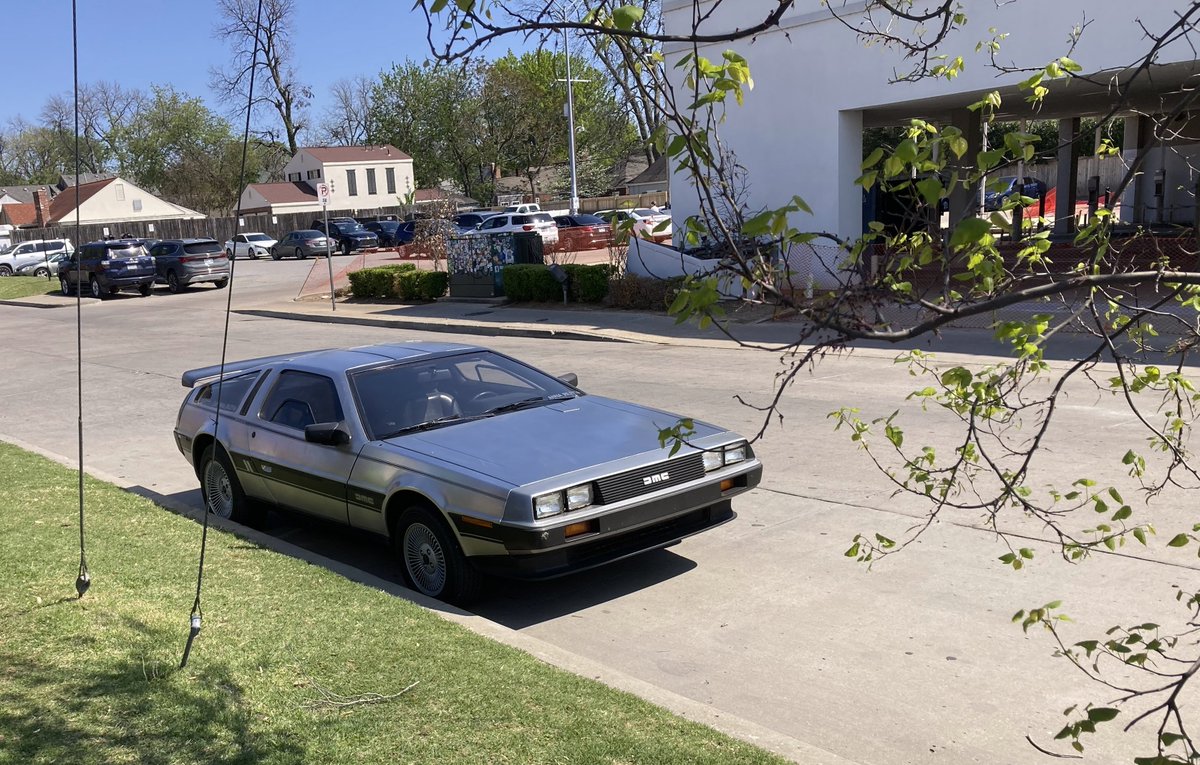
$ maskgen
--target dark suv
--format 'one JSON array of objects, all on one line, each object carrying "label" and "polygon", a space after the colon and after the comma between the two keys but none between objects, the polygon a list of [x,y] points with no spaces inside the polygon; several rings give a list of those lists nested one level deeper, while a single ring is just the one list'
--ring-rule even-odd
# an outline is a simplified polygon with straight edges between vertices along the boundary
[{"label": "dark suv", "polygon": [[154,261],[138,239],[118,239],[92,242],[84,245],[59,264],[60,287],[64,295],[69,295],[82,288],[87,290],[92,297],[103,299],[116,294],[123,288],[135,288],[144,296],[150,295],[155,278]]},{"label": "dark suv", "polygon": [[343,255],[350,255],[353,251],[379,247],[379,239],[376,235],[365,229],[362,225],[352,218],[330,218],[328,224],[328,230],[326,230],[323,220],[318,219],[313,221],[310,228],[322,232],[328,237],[334,240],[335,246]]},{"label": "dark suv", "polygon": [[223,288],[228,284],[230,271],[229,260],[220,243],[213,239],[188,238],[161,240],[151,247],[150,254],[154,257],[157,281],[166,284],[170,292],[178,293],[190,285],[201,282],[213,282],[218,289]]}]

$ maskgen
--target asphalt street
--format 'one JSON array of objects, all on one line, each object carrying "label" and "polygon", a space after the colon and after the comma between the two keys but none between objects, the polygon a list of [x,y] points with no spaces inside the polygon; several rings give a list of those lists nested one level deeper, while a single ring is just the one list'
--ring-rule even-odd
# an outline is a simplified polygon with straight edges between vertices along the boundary
[{"label": "asphalt street", "polygon": [[[1044,529],[1019,516],[1001,522],[1039,552],[1034,564],[1017,573],[996,561],[1008,548],[975,516],[944,514],[920,541],[869,570],[842,555],[856,533],[879,532],[898,539],[924,514],[919,500],[893,496],[889,482],[826,416],[841,406],[859,406],[868,417],[916,410],[906,397],[918,385],[886,350],[870,350],[826,360],[791,386],[756,449],[765,466],[763,486],[735,502],[736,521],[662,551],[550,583],[501,583],[477,614],[726,713],[747,720],[848,761],[866,763],[1032,763],[1042,759],[1024,737],[1049,747],[1069,705],[1108,697],[1054,654],[1047,635],[1023,632],[1009,621],[1014,611],[1060,598],[1074,619],[1070,634],[1084,640],[1119,622],[1157,621],[1174,597],[1171,584],[1194,585],[1196,554],[1125,549],[1075,566],[1053,557]],[[125,296],[81,305],[85,462],[144,494],[200,506],[198,482],[170,436],[183,393],[179,373],[220,360],[227,292],[204,285],[180,295]],[[464,336],[232,314],[227,354],[232,359],[296,350],[402,339],[458,340],[489,345],[554,373],[576,372],[583,390],[676,411],[753,435],[765,423],[762,413],[739,402],[764,403],[772,394],[780,354],[718,346],[589,342],[544,338]],[[0,305],[0,434],[70,459],[76,450],[76,313],[73,299],[51,309]],[[1120,482],[1120,455],[1143,436],[1121,402],[1083,387],[1069,395],[1038,476],[1046,482],[1089,476]],[[272,519],[271,534],[398,581],[382,543],[281,515]],[[233,307],[286,307],[313,266],[313,261],[237,262]],[[911,442],[952,445],[957,432],[948,418],[932,412],[907,431]],[[1102,731],[1088,747],[1094,762],[1126,761],[1136,751],[1131,738]],[[1182,494],[1167,493],[1151,505],[1161,536],[1190,521]],[[985,365],[987,358],[962,356],[965,365]]]}]

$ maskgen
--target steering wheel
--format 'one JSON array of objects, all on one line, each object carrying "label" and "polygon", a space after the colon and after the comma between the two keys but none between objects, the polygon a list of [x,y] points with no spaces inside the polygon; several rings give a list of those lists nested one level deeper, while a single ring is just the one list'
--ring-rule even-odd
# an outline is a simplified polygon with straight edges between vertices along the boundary
[{"label": "steering wheel", "polygon": [[474,395],[471,400],[473,402],[477,402],[498,396],[499,394],[494,391],[489,390],[485,390]]}]

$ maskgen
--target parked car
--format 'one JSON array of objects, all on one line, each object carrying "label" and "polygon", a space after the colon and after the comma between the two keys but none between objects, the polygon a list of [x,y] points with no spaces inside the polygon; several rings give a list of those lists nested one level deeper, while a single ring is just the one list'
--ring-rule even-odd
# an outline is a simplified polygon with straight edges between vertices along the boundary
[{"label": "parked car", "polygon": [[[225,364],[184,372],[181,383],[188,389],[173,432],[178,449],[194,466],[208,510],[221,517],[252,524],[268,504],[296,510],[390,538],[407,584],[426,595],[460,604],[479,594],[486,575],[547,578],[597,566],[668,545],[734,518],[730,499],[759,485],[762,467],[744,437],[695,419],[693,433],[681,447],[660,443],[658,430],[677,415],[582,392],[574,375],[555,377],[487,348],[445,343],[397,343],[280,355]],[[221,410],[219,435],[213,428],[218,402]]]},{"label": "parked car", "polygon": [[20,267],[29,263],[40,261],[44,262],[48,256],[64,252],[69,253],[75,251],[70,239],[40,240],[25,241],[18,243],[9,250],[0,256],[0,276],[12,276]]},{"label": "parked car", "polygon": [[453,222],[463,231],[472,231],[479,227],[485,220],[498,214],[497,212],[484,211],[482,212],[476,212],[460,213],[453,218]]},{"label": "parked car", "polygon": [[330,218],[327,231],[325,227],[324,221],[319,219],[312,222],[311,228],[323,233],[334,241],[336,249],[344,255],[350,255],[353,251],[375,248],[379,246],[379,240],[376,235],[368,231],[359,223],[351,218]]},{"label": "parked car", "polygon": [[364,228],[377,236],[379,241],[379,245],[383,247],[393,247],[405,244],[413,240],[414,226],[412,221],[407,222],[383,220],[384,221],[373,221],[363,224]]},{"label": "parked car", "polygon": [[227,257],[231,259],[246,256],[252,259],[269,256],[272,247],[276,244],[276,240],[264,233],[258,232],[236,234],[233,240],[225,240],[224,250]]},{"label": "parked car", "polygon": [[111,239],[86,243],[59,264],[59,278],[61,291],[66,296],[85,288],[92,297],[102,299],[118,293],[122,289],[135,288],[144,296],[149,296],[156,277],[154,260],[137,239]]},{"label": "parked car", "polygon": [[540,204],[534,203],[524,203],[505,207],[502,212],[507,213],[525,214],[541,212]]},{"label": "parked car", "polygon": [[544,245],[549,246],[557,243],[559,236],[558,228],[553,219],[548,213],[519,214],[501,213],[486,219],[475,232],[482,234],[486,234],[510,232],[526,232],[535,231],[541,235]]},{"label": "parked car", "polygon": [[170,292],[178,293],[195,283],[211,282],[219,289],[227,286],[230,276],[230,266],[228,254],[215,239],[186,238],[162,240],[155,244],[149,251],[155,262],[156,280],[167,285]]},{"label": "parked car", "polygon": [[29,262],[24,265],[18,267],[16,274],[23,276],[34,276],[44,278],[57,275],[60,263],[69,256],[64,250],[41,260]]},{"label": "parked car", "polygon": [[572,250],[591,249],[607,247],[611,245],[613,240],[612,225],[597,216],[589,214],[555,216],[554,220],[559,229],[560,240]]},{"label": "parked car", "polygon": [[[671,216],[667,213],[647,208],[626,208],[628,209],[598,211],[596,215],[611,224],[615,234],[626,227],[633,234],[641,238],[657,240],[667,239],[672,236]],[[658,229],[665,221],[666,225]]]},{"label": "parked car", "polygon": [[290,231],[271,248],[271,257],[275,260],[279,260],[283,257],[290,255],[298,259],[304,259],[310,256],[322,256],[327,254],[332,247],[332,242],[320,231],[312,229]]},{"label": "parked car", "polygon": [[1026,176],[1020,184],[1016,176],[1003,176],[988,180],[984,192],[984,209],[989,212],[999,210],[1009,198],[1018,195],[1031,198],[1036,200],[1045,195],[1048,189],[1047,184],[1038,179]]}]

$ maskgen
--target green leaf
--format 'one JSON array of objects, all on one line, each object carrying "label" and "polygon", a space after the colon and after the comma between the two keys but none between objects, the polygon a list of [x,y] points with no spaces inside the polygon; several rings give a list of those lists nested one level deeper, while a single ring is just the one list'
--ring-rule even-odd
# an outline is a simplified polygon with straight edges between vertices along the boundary
[{"label": "green leaf", "polygon": [[1114,521],[1121,521],[1129,518],[1132,514],[1132,510],[1130,506],[1126,505],[1118,509],[1116,513],[1113,514],[1112,519]]},{"label": "green leaf", "polygon": [[1184,533],[1179,533],[1168,542],[1168,547],[1182,547],[1187,545],[1190,539],[1188,535]]},{"label": "green leaf", "polygon": [[882,160],[884,153],[881,147],[875,148],[861,164],[861,168],[864,172],[877,164]]},{"label": "green leaf", "polygon": [[613,10],[613,22],[616,27],[623,30],[630,30],[641,21],[644,15],[644,8],[633,6],[621,6]]},{"label": "green leaf", "polygon": [[979,242],[990,230],[990,223],[985,220],[973,217],[962,220],[955,229],[950,242],[951,248],[958,248]]},{"label": "green leaf", "polygon": [[434,0],[430,8],[430,12],[434,14],[441,12],[447,4],[448,0]]},{"label": "green leaf", "polygon": [[853,558],[858,556],[860,548],[860,544],[856,541],[844,554],[845,557]]},{"label": "green leaf", "polygon": [[925,202],[929,205],[936,205],[940,200],[943,194],[944,189],[939,179],[931,176],[920,180],[916,183],[917,188]]},{"label": "green leaf", "polygon": [[1133,535],[1137,541],[1141,543],[1142,545],[1146,545],[1146,535],[1144,529],[1140,527],[1133,529]]},{"label": "green leaf", "polygon": [[1106,722],[1111,720],[1118,716],[1119,710],[1113,708],[1101,707],[1097,707],[1087,710],[1088,719],[1093,722]]}]

